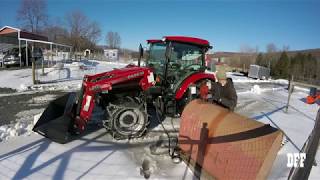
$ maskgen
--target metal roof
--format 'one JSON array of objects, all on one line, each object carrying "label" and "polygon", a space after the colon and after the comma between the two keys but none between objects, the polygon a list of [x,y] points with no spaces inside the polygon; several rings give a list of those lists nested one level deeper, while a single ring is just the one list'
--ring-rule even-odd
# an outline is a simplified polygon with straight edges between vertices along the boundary
[{"label": "metal roof", "polygon": [[19,36],[19,38],[27,39],[31,40],[35,40],[48,41],[48,37],[44,36],[29,32],[21,30],[21,29],[16,28],[8,26],[4,26],[4,27],[0,29],[0,36],[11,36],[11,37],[15,36]]},{"label": "metal roof", "polygon": [[16,44],[19,40],[31,42],[35,42],[54,45],[62,46],[66,47],[70,47],[72,46],[57,43],[48,41],[48,37],[25,31],[22,30],[18,28],[16,28],[9,26],[4,26],[4,27],[0,29],[0,43],[3,43]]}]

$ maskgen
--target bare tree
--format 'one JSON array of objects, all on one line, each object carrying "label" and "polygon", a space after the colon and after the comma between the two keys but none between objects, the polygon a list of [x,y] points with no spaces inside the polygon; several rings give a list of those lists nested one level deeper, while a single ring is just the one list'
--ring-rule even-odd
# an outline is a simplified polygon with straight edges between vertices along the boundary
[{"label": "bare tree", "polygon": [[267,53],[272,53],[277,52],[277,48],[275,44],[271,43],[269,43],[268,45],[267,43],[266,49]]},{"label": "bare tree", "polygon": [[243,43],[240,47],[240,52],[245,53],[255,53],[257,49],[257,47],[254,48],[248,45],[244,44]]},{"label": "bare tree", "polygon": [[51,41],[64,44],[68,44],[69,33],[68,32],[64,27],[57,25],[52,25],[48,26],[42,30],[42,34],[43,34],[48,37],[49,41]]},{"label": "bare tree", "polygon": [[242,71],[247,71],[251,64],[254,64],[256,60],[256,57],[258,53],[258,48],[257,46],[254,48],[248,45],[241,45],[240,48],[240,53],[241,51],[240,58],[240,67],[244,70]]},{"label": "bare tree", "polygon": [[121,42],[121,38],[118,32],[115,32],[109,31],[106,36],[106,42],[109,48],[120,48]]},{"label": "bare tree", "polygon": [[288,45],[283,45],[282,51],[286,51],[286,52],[290,50],[290,46]]},{"label": "bare tree", "polygon": [[267,43],[266,50],[266,54],[264,60],[264,65],[272,69],[270,70],[272,71],[276,65],[277,61],[278,58],[279,60],[279,54],[277,53],[278,49],[275,44],[271,43],[269,43],[268,45]]},{"label": "bare tree", "polygon": [[26,29],[32,32],[39,32],[41,29],[46,23],[48,18],[47,11],[47,4],[45,0],[21,0],[21,4],[20,7],[17,12],[17,20],[21,22],[25,29]]},{"label": "bare tree", "polygon": [[100,38],[101,34],[101,30],[100,26],[97,22],[93,21],[95,22],[91,22],[89,28],[88,26],[87,37],[91,42],[96,43]]},{"label": "bare tree", "polygon": [[75,11],[66,15],[67,28],[69,32],[70,36],[70,42],[77,51],[80,51],[85,49],[86,48],[92,48],[93,45],[97,42],[101,35],[101,30],[99,25],[97,22],[91,21],[80,11]]}]

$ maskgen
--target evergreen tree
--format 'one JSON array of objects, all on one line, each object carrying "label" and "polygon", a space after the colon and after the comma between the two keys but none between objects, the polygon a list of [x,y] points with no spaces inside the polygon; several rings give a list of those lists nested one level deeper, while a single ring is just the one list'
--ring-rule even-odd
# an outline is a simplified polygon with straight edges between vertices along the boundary
[{"label": "evergreen tree", "polygon": [[256,58],[256,64],[262,66],[263,64],[263,57],[262,53],[259,53],[257,57]]},{"label": "evergreen tree", "polygon": [[274,74],[279,77],[283,78],[287,78],[288,76],[289,62],[289,58],[286,52],[284,50],[281,54],[281,55],[274,68]]},{"label": "evergreen tree", "polygon": [[291,63],[290,68],[292,76],[293,75],[297,78],[303,78],[304,76],[304,72],[305,54],[298,52],[300,53],[298,53],[292,58],[291,59]]},{"label": "evergreen tree", "polygon": [[306,58],[305,61],[304,65],[305,71],[304,77],[310,79],[314,79],[316,78],[317,68],[317,62],[316,58],[312,56],[313,55],[309,53],[304,57]]}]

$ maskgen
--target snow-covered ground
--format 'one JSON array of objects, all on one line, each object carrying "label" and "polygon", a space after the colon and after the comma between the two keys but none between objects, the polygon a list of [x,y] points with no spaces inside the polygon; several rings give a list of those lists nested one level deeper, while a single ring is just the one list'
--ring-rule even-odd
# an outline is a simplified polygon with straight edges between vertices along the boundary
[{"label": "snow-covered ground", "polygon": [[[151,179],[193,179],[193,174],[184,163],[176,164],[171,161],[170,157],[165,154],[161,155],[153,155],[150,149],[164,133],[160,125],[156,125],[144,138],[130,141],[115,141],[102,129],[88,133],[79,139],[64,145],[54,143],[30,131],[33,123],[33,119],[24,124],[22,119],[29,114],[35,114],[34,112],[27,111],[16,114],[21,120],[16,124],[1,126],[0,133],[5,141],[0,142],[0,179],[81,179],[144,179],[140,172],[142,163],[146,160],[150,162]],[[233,80],[238,93],[238,103],[236,112],[281,129],[286,134],[285,143],[280,150],[272,168],[269,179],[286,179],[290,170],[287,166],[287,153],[299,152],[309,135],[314,125],[316,115],[319,105],[308,105],[300,100],[308,95],[305,88],[296,88],[291,98],[288,112],[284,111],[288,96],[286,80],[252,80],[238,74],[227,73]],[[114,64],[103,62],[94,65],[86,64],[84,69],[78,64],[69,64],[62,68],[46,69],[47,74],[43,80],[50,81],[49,85],[32,86],[29,70],[0,71],[0,76],[5,76],[10,79],[10,83],[0,78],[0,87],[9,87],[21,91],[16,93],[31,93],[35,91],[78,89],[84,73],[95,73],[110,70],[116,67],[121,67],[125,64]],[[179,126],[179,119],[173,119],[167,118],[164,123],[166,129],[175,132]],[[41,103],[55,97],[48,95],[34,98],[29,102],[34,104]],[[309,179],[320,179],[320,166],[314,166]],[[316,160],[320,164],[320,154],[318,152]]]},{"label": "snow-covered ground", "polygon": [[3,87],[15,89],[19,91],[38,90],[75,90],[80,88],[84,74],[94,74],[98,73],[112,70],[114,68],[119,68],[123,67],[128,64],[116,62],[97,61],[93,60],[87,60],[82,62],[74,62],[71,64],[57,64],[51,68],[45,68],[44,75],[42,75],[42,70],[37,68],[36,75],[38,81],[39,79],[42,84],[36,85],[32,84],[32,69],[6,70],[0,71],[0,88]]}]

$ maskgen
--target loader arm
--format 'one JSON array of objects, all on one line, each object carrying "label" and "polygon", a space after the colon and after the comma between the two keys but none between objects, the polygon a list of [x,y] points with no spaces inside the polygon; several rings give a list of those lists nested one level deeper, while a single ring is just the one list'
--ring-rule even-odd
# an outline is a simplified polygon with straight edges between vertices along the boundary
[{"label": "loader arm", "polygon": [[126,85],[127,83],[134,82],[138,82],[138,85],[143,91],[149,88],[155,84],[152,69],[145,67],[131,66],[126,68],[118,69],[114,69],[113,71],[92,75],[86,75],[83,80],[82,90],[80,92],[78,99],[78,105],[76,117],[76,124],[79,130],[84,130],[86,124],[91,119],[93,108],[94,110],[96,94],[100,93],[110,93],[115,85],[122,84]]}]

